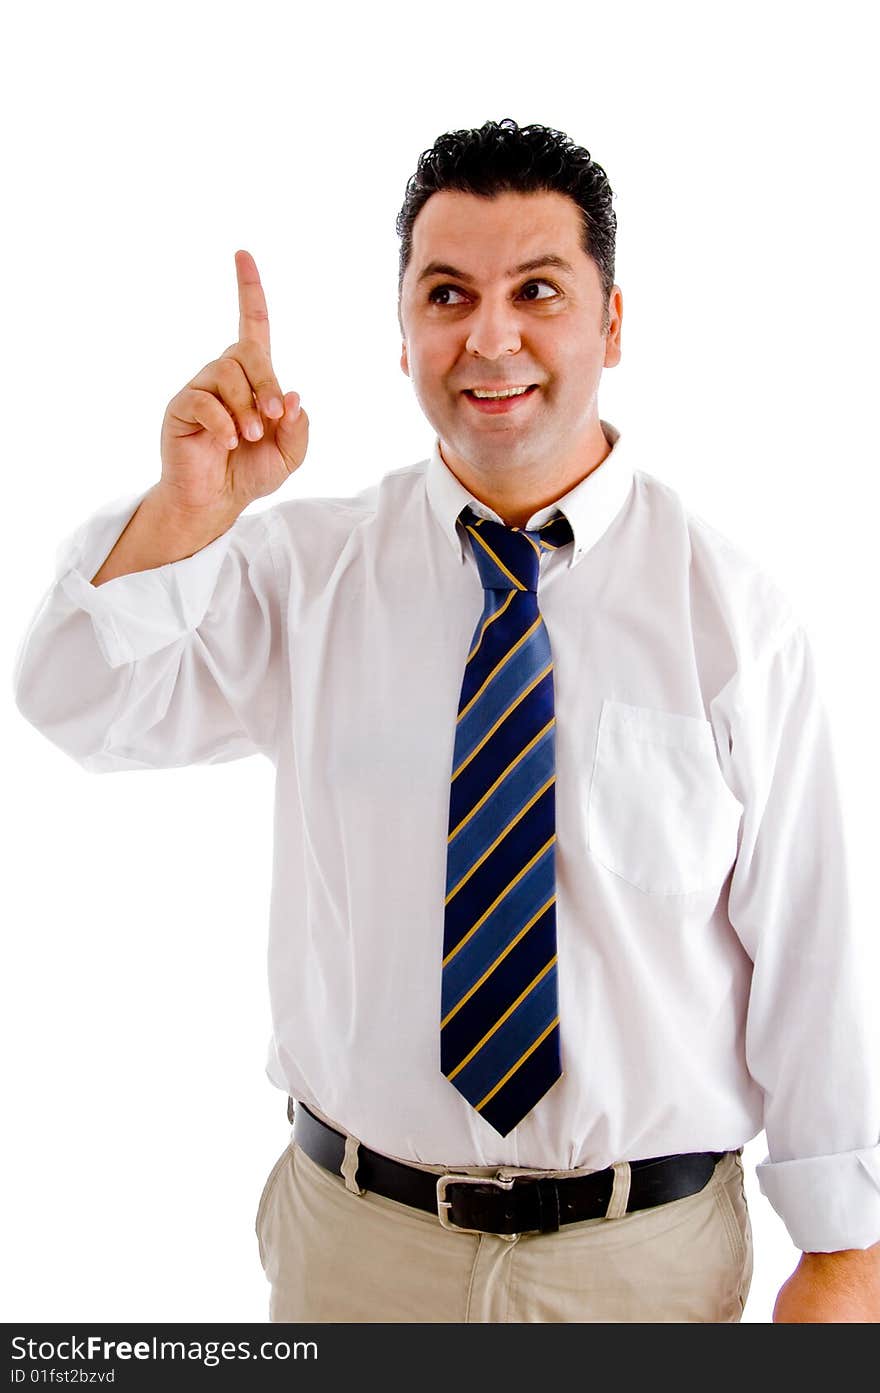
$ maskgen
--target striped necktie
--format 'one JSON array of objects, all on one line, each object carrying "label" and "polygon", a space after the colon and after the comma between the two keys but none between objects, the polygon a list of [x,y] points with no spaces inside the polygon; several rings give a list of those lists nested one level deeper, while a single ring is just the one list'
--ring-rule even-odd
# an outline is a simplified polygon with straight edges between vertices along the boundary
[{"label": "striped necktie", "polygon": [[536,601],[541,555],[573,540],[570,522],[560,513],[534,531],[515,529],[478,517],[468,505],[462,515],[484,587],[484,606],[467,658],[458,709],[451,781],[441,997],[441,1071],[502,1137],[515,1127],[561,1075],[557,989],[555,861],[555,728],[553,672],[549,638]]}]

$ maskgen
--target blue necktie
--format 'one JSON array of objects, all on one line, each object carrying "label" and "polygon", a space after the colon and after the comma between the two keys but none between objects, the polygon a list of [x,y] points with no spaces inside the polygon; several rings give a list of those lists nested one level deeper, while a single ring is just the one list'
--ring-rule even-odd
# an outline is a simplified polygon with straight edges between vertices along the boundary
[{"label": "blue necktie", "polygon": [[478,517],[468,505],[462,513],[484,588],[484,606],[467,658],[458,709],[451,781],[441,997],[441,1071],[488,1123],[504,1136],[532,1109],[561,1074],[557,988],[555,857],[555,726],[553,672],[549,638],[536,601],[541,555],[573,540],[570,523],[561,513],[531,532]]}]

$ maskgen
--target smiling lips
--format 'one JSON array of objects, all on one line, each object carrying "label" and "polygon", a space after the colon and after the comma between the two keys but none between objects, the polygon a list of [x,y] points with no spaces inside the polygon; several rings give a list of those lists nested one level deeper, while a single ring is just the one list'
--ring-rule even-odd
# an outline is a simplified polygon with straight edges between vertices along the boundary
[{"label": "smiling lips", "polygon": [[529,384],[516,385],[506,384],[498,387],[490,387],[486,386],[472,387],[464,390],[479,397],[497,397],[520,394],[528,390]]},{"label": "smiling lips", "polygon": [[515,385],[492,387],[484,387],[463,389],[463,394],[476,409],[489,414],[503,413],[516,409],[517,405],[529,398],[538,390],[537,384],[523,386]]}]

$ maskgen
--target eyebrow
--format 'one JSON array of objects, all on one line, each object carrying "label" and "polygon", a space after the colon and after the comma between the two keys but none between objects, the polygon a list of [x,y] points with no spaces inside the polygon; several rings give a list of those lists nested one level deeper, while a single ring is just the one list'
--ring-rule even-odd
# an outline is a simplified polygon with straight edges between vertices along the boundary
[{"label": "eyebrow", "polygon": [[[506,274],[509,279],[525,273],[547,267],[554,267],[572,277],[576,274],[570,263],[559,255],[551,253],[536,257],[508,270]],[[434,275],[446,275],[472,284],[474,279],[466,273],[446,263],[431,260],[418,275],[417,284]]]}]

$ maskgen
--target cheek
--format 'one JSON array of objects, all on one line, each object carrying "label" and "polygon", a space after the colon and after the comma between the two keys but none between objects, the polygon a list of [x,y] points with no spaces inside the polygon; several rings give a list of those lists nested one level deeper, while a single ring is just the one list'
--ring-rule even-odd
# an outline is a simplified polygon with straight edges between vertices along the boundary
[{"label": "cheek", "polygon": [[422,339],[415,350],[411,344],[409,358],[412,376],[431,392],[444,389],[444,380],[452,371],[456,362],[455,353],[450,351],[449,343],[439,336]]},{"label": "cheek", "polygon": [[585,345],[571,345],[564,350],[558,344],[554,353],[543,358],[543,363],[551,377],[554,392],[561,397],[576,399],[591,391],[600,372],[603,359],[592,348]]}]

